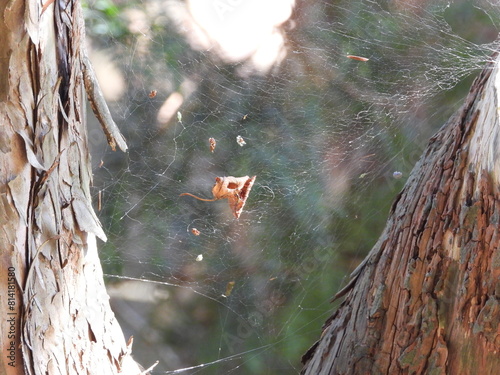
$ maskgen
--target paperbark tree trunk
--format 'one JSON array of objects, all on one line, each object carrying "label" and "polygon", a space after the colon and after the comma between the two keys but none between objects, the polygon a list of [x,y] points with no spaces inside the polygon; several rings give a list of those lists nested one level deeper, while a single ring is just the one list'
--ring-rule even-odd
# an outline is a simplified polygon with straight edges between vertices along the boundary
[{"label": "paperbark tree trunk", "polygon": [[[86,134],[84,79],[87,86],[88,75],[84,47],[84,26],[79,2],[69,0],[41,1],[0,0],[2,47],[0,53],[0,229],[0,314],[0,374],[140,374],[139,366],[130,358],[130,349],[110,308],[96,246],[96,237],[106,238],[92,207],[89,187],[92,179],[91,167]],[[89,82],[87,91],[99,90]],[[118,144],[125,148],[123,139],[118,139]],[[114,147],[113,136],[106,134]]]},{"label": "paperbark tree trunk", "polygon": [[463,107],[432,139],[392,207],[386,228],[377,243],[362,264],[352,273],[352,282],[338,296],[346,295],[346,299],[325,324],[320,339],[303,357],[303,374],[498,374],[500,370],[500,147],[499,99],[500,79],[498,63],[491,61],[475,81]]}]

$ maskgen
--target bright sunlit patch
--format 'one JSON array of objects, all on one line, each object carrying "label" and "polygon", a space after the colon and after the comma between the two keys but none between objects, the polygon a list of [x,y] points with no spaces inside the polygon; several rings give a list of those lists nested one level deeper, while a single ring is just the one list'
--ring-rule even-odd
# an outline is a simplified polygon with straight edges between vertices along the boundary
[{"label": "bright sunlit patch", "polygon": [[239,0],[235,1],[227,0],[206,1],[202,0],[188,0],[188,8],[191,20],[186,19],[183,25],[192,46],[198,49],[211,50],[228,63],[242,62],[248,60],[256,70],[266,72],[275,64],[280,62],[286,54],[284,44],[284,35],[281,26],[290,18],[295,0],[275,0],[271,2],[263,0]]},{"label": "bright sunlit patch", "polygon": [[177,113],[177,117],[179,118],[179,114],[178,110],[184,101],[183,95],[178,92],[173,92],[167,99],[160,108],[157,115],[157,120],[160,126],[167,124],[173,116]]},{"label": "bright sunlit patch", "polygon": [[126,92],[126,86],[125,79],[117,64],[113,59],[111,55],[104,51],[93,51],[91,55],[91,59],[104,96],[106,100],[111,102],[120,100]]}]

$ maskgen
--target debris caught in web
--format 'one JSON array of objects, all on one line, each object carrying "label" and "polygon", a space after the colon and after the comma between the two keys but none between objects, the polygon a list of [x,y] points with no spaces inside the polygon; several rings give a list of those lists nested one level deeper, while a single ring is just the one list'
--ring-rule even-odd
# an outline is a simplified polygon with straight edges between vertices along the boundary
[{"label": "debris caught in web", "polygon": [[226,286],[226,290],[224,294],[222,294],[222,297],[226,297],[225,298],[229,297],[235,285],[235,281],[229,281]]},{"label": "debris caught in web", "polygon": [[209,143],[210,151],[213,153],[216,147],[216,141],[213,137],[209,138]]},{"label": "debris caught in web", "polygon": [[347,55],[346,57],[351,59],[363,62],[365,62],[369,61],[369,58],[353,55]]},{"label": "debris caught in web", "polygon": [[236,138],[237,143],[242,147],[245,145],[246,145],[246,143],[244,139],[243,139],[239,134]]}]

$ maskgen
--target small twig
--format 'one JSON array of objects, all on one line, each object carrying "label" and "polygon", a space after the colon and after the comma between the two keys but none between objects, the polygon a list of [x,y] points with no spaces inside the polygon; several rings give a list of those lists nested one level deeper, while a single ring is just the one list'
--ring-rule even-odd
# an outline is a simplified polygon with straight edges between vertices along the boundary
[{"label": "small twig", "polygon": [[140,373],[139,375],[146,375],[155,367],[156,367],[159,362],[160,361],[156,361],[154,364],[147,369]]},{"label": "small twig", "polygon": [[93,111],[100,123],[107,138],[108,143],[114,152],[116,149],[116,144],[122,151],[126,152],[127,148],[125,139],[113,120],[99,85],[94,71],[90,61],[86,54],[82,50],[82,68],[85,88]]}]

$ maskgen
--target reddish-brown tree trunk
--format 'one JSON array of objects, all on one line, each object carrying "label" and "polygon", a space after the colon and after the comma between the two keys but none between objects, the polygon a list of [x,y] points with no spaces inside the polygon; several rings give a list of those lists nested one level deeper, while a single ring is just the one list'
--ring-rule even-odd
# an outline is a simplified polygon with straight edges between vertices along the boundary
[{"label": "reddish-brown tree trunk", "polygon": [[475,81],[464,106],[432,139],[405,186],[393,205],[385,230],[365,261],[353,272],[351,284],[341,294],[347,298],[324,326],[321,338],[303,357],[304,367],[301,374],[498,374],[500,370],[500,147],[499,99],[500,77],[496,61],[490,63]]}]

